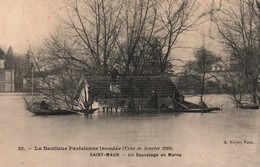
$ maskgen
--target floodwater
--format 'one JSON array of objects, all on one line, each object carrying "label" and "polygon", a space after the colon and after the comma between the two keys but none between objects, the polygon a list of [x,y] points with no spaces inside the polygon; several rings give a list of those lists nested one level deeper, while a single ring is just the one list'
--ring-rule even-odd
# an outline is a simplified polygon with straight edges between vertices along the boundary
[{"label": "floodwater", "polygon": [[[222,105],[224,111],[220,111],[205,114],[195,113],[173,114],[157,113],[159,114],[144,114],[134,115],[123,113],[112,113],[104,114],[100,112],[88,117],[81,115],[53,116],[34,116],[26,110],[23,101],[22,96],[16,95],[0,95],[0,167],[7,167],[12,166],[17,167],[21,166],[28,167],[82,167],[105,166],[121,167],[136,166],[151,166],[202,167],[255,167],[260,165],[260,110],[248,110],[236,109],[232,104],[227,95],[209,95],[204,98],[207,104],[219,107]],[[121,150],[83,150],[55,150],[55,146],[69,149],[69,147],[114,147],[121,148]],[[159,147],[159,150],[144,150],[145,145],[147,147]],[[186,99],[194,102],[198,101],[198,97],[191,97]],[[112,156],[103,156],[99,153],[113,153]],[[54,147],[53,150],[43,150],[44,146],[49,147]],[[136,153],[144,155],[148,153],[148,157],[142,157],[136,156]],[[129,147],[133,150],[122,150],[125,146]],[[170,150],[162,150],[162,147],[166,147]],[[158,157],[149,157],[152,155],[156,156],[158,153]],[[175,154],[169,157],[168,153]]]}]

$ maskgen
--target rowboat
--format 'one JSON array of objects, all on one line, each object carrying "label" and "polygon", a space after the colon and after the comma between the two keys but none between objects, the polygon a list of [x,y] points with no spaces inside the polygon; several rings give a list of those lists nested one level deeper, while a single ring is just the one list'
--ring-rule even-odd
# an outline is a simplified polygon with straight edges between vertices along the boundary
[{"label": "rowboat", "polygon": [[26,104],[26,110],[27,110],[34,114],[35,115],[64,115],[79,114],[76,112],[71,110],[59,109],[61,108],[54,109],[51,106],[45,109],[44,109],[40,107],[40,103],[34,103],[31,105],[24,97],[24,100]]},{"label": "rowboat", "polygon": [[78,114],[78,113],[73,111],[60,109],[53,110],[51,109],[46,109],[36,108],[32,108],[34,109],[29,109],[29,111],[33,113],[35,115],[67,115],[74,114]]},{"label": "rowboat", "polygon": [[211,107],[207,108],[203,108],[189,109],[185,109],[177,111],[177,112],[190,113],[208,113],[212,111],[220,110],[220,108],[218,107]]},{"label": "rowboat", "polygon": [[[139,110],[139,112],[143,112],[150,113],[156,112],[175,113],[208,113],[213,111],[220,110],[220,108],[218,107],[210,107],[208,108],[195,108],[185,109],[169,108],[160,108],[156,109],[152,108],[143,108]],[[123,108],[123,111],[129,112],[132,111],[128,108]]]}]

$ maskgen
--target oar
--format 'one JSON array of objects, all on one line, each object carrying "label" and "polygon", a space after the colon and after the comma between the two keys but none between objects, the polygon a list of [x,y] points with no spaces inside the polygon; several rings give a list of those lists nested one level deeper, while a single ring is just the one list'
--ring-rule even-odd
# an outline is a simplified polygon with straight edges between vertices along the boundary
[{"label": "oar", "polygon": [[186,109],[189,109],[189,107],[185,106],[187,105],[182,104],[174,99],[173,98],[174,102],[175,102],[180,105]]},{"label": "oar", "polygon": [[23,98],[26,103],[26,107],[28,110],[30,106],[28,102],[25,98],[24,96]]}]

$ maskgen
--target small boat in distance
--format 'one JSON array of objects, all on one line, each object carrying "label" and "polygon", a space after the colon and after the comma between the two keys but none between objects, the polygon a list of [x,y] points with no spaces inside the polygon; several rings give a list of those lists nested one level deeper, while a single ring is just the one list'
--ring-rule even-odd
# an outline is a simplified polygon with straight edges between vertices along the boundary
[{"label": "small boat in distance", "polygon": [[[139,111],[141,112],[146,112],[150,113],[157,112],[174,113],[209,113],[213,111],[220,110],[220,108],[216,107],[211,107],[209,108],[202,108],[186,109],[180,109],[166,108],[154,109],[148,108],[144,108]],[[128,112],[131,110],[124,109],[124,111],[128,111]]]},{"label": "small boat in distance", "polygon": [[246,102],[239,104],[238,107],[242,109],[259,109],[259,105],[258,104],[250,103],[244,103]]},{"label": "small boat in distance", "polygon": [[211,107],[207,108],[201,108],[191,109],[187,109],[179,110],[178,112],[193,113],[208,113],[212,111],[220,110],[220,108],[218,107]]},{"label": "small boat in distance", "polygon": [[188,113],[208,113],[212,111],[220,110],[220,108],[218,107],[207,107],[207,106],[204,102],[200,102],[200,104],[195,104],[187,101],[183,101],[182,103],[175,101],[175,103],[180,104],[178,105],[182,107],[178,109],[177,112]]},{"label": "small boat in distance", "polygon": [[[162,106],[158,108],[148,108],[150,107],[144,108],[142,108],[138,111],[143,112],[158,112],[181,113],[209,113],[213,111],[222,110],[218,107],[206,107],[208,106],[202,107],[198,105],[187,101],[183,101],[182,103],[175,101],[175,105],[176,104],[179,106],[172,107],[170,108],[166,106]],[[129,112],[132,110],[130,109],[126,107],[127,108],[123,108],[122,107],[123,111]]]}]

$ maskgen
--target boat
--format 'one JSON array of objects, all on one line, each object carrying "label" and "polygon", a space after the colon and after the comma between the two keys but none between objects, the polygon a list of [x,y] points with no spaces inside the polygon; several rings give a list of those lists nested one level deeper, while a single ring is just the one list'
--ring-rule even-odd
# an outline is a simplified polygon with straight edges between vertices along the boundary
[{"label": "boat", "polygon": [[40,103],[35,102],[31,105],[24,97],[24,100],[26,104],[26,110],[28,110],[29,111],[35,115],[63,115],[78,114],[76,111],[69,110],[57,108],[57,109],[52,108],[54,107],[49,106],[48,110],[46,107],[46,109],[40,108]]},{"label": "boat", "polygon": [[200,105],[186,101],[180,102],[175,101],[175,103],[179,105],[180,106],[175,109],[173,109],[174,112],[189,113],[208,113],[212,111],[220,110],[220,108],[218,107],[207,107],[207,106],[204,102],[204,105]]},{"label": "boat", "polygon": [[71,110],[63,109],[62,109],[58,107],[54,108],[53,106],[49,105],[46,104],[45,108],[41,108],[41,104],[37,102],[33,102],[34,92],[34,70],[32,67],[32,93],[31,91],[32,98],[32,102],[30,103],[24,98],[23,98],[25,102],[26,105],[26,109],[35,115],[62,115],[79,114],[76,112]]},{"label": "boat", "polygon": [[244,109],[259,109],[259,105],[251,103],[242,103],[238,105],[239,108]]},{"label": "boat", "polygon": [[[208,113],[213,111],[220,110],[220,108],[219,107],[215,107],[199,108],[165,108],[167,107],[158,109],[150,108],[143,108],[138,111],[141,112],[146,112],[148,113],[157,112],[174,113]],[[130,112],[131,110],[127,108],[123,108],[124,111],[126,111]]]},{"label": "boat", "polygon": [[[149,112],[147,113],[157,112],[180,113],[207,113],[218,110],[222,110],[218,107],[207,107],[206,104],[204,106],[193,103],[187,101],[177,102],[179,101],[174,101],[175,106],[174,107],[162,106],[158,108],[145,107],[138,110],[138,112]],[[133,111],[130,109],[131,108],[125,107],[121,109],[124,111],[129,112]]]},{"label": "boat", "polygon": [[[220,110],[220,108],[218,107],[207,107],[206,105],[202,106],[197,104],[186,101],[178,102],[179,101],[174,101],[176,105],[173,107],[169,107],[165,106],[155,109],[157,108],[152,108],[146,107],[148,108],[143,108],[139,109],[139,112],[164,112],[181,113],[208,113],[213,111]],[[131,111],[131,109],[127,108],[123,108],[124,111]]]},{"label": "boat", "polygon": [[184,101],[181,106],[183,107],[183,109],[179,109],[178,112],[182,112],[195,113],[208,113],[212,111],[220,110],[220,108],[218,107],[207,107],[207,106],[204,102],[204,105],[200,105],[196,104],[186,101]]},{"label": "boat", "polygon": [[211,107],[207,108],[203,108],[189,109],[185,109],[177,111],[177,112],[192,113],[208,113],[212,111],[220,110],[220,108],[218,107]]},{"label": "boat", "polygon": [[35,108],[32,110],[28,110],[31,112],[35,115],[65,115],[78,114],[78,113],[73,111],[60,109],[53,110],[45,109]]}]

